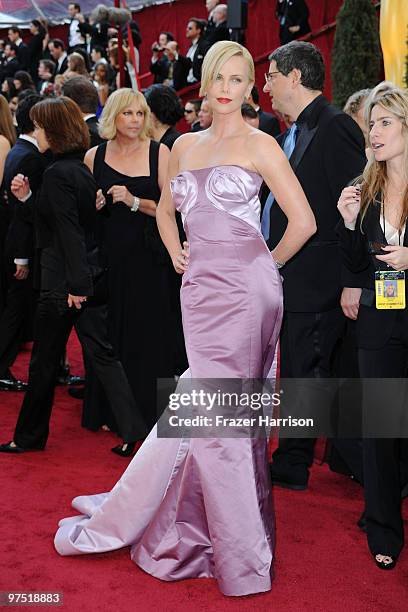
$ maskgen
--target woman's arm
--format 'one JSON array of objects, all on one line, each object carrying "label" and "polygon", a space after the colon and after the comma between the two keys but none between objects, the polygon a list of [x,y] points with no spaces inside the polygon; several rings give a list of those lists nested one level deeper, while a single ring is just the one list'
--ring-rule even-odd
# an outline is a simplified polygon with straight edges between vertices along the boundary
[{"label": "woman's arm", "polygon": [[157,208],[156,217],[159,232],[165,246],[172,260],[175,270],[181,274],[187,269],[188,261],[188,253],[182,250],[175,214],[175,209],[170,188],[170,181],[179,173],[179,157],[180,141],[176,141],[170,154],[169,159],[167,175],[162,189],[160,201]]},{"label": "woman's arm", "polygon": [[290,166],[289,162],[276,140],[265,134],[253,132],[248,138],[248,149],[251,160],[275,197],[276,201],[288,219],[288,224],[284,234],[272,253],[274,261],[284,264],[293,257],[316,231],[316,220],[298,180]]}]

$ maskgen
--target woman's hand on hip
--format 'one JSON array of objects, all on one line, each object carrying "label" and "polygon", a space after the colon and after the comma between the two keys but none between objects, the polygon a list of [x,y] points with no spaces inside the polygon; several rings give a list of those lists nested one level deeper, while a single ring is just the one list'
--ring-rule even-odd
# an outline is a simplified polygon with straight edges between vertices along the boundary
[{"label": "woman's hand on hip", "polygon": [[188,266],[189,260],[189,245],[187,241],[185,241],[182,248],[180,253],[173,259],[173,264],[175,269],[177,273],[182,274],[186,271]]}]

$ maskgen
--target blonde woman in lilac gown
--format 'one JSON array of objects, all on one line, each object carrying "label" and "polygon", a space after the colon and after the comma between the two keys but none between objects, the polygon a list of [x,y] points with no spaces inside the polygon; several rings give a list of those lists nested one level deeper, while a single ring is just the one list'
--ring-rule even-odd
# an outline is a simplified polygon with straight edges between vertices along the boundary
[{"label": "blonde woman in lilac gown", "polygon": [[[183,321],[189,364],[187,375],[195,379],[262,379],[268,375],[274,358],[282,317],[282,287],[278,268],[294,255],[316,230],[313,214],[283,152],[273,138],[249,126],[241,117],[241,105],[254,85],[254,64],[249,52],[235,42],[222,41],[211,48],[204,60],[201,93],[206,96],[213,112],[213,124],[208,130],[179,137],[172,149],[168,177],[157,211],[159,230],[177,271],[184,275],[181,293]],[[104,552],[130,545],[132,561],[153,576],[168,581],[186,578],[214,577],[224,595],[238,596],[267,591],[271,588],[274,550],[274,516],[267,460],[267,440],[263,438],[158,438],[156,425],[121,478],[109,493],[76,497],[71,505],[82,514],[61,520],[54,545],[61,555],[69,555]],[[288,218],[287,230],[274,251],[270,254],[260,231],[260,205],[258,194],[262,179],[266,181]],[[181,212],[189,247],[181,248],[174,209]],[[298,78],[290,73],[286,78]]]}]

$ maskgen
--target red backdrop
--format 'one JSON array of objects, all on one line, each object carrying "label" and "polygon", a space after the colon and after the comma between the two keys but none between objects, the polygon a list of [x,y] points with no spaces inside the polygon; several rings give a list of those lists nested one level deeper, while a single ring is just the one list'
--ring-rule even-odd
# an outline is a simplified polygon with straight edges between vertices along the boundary
[{"label": "red backdrop", "polygon": [[[183,52],[188,48],[188,42],[185,36],[185,30],[188,19],[193,16],[205,18],[206,14],[204,0],[178,0],[174,2],[148,7],[134,14],[134,17],[139,24],[143,40],[139,50],[141,62],[141,76],[148,71],[151,54],[151,45],[157,38],[161,31],[169,31],[173,33]],[[248,28],[246,34],[246,45],[254,56],[256,64],[257,84],[261,92],[261,105],[268,111],[269,99],[262,94],[262,89],[264,80],[263,73],[267,70],[268,64],[267,57],[268,53],[279,45],[278,24],[274,14],[275,0],[249,0]],[[316,32],[325,25],[333,22],[343,0],[308,0],[312,32]],[[334,34],[334,30],[330,29],[314,36],[312,40],[320,49],[325,60],[327,71],[325,94],[331,98],[330,57]],[[60,25],[49,28],[51,36],[61,38],[67,42],[67,25]],[[184,100],[197,96],[197,89],[190,89],[181,95]],[[142,86],[146,88],[152,81],[151,77],[146,75],[142,80]],[[2,30],[0,36],[5,37],[8,31]]]}]

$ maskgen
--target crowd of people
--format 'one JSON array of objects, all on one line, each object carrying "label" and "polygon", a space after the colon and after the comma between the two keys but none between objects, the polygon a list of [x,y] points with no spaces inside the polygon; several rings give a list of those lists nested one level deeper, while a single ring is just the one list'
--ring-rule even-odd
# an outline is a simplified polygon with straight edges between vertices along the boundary
[{"label": "crowd of people", "polygon": [[[120,483],[106,497],[76,502],[75,507],[86,515],[61,525],[55,544],[61,554],[97,552],[132,544],[132,558],[149,573],[162,578],[216,576],[224,593],[238,595],[269,590],[273,552],[273,509],[269,507],[270,481],[264,467],[266,440],[203,441],[158,439],[154,425],[158,417],[157,379],[179,377],[188,367],[192,378],[265,378],[271,370],[279,337],[281,379],[315,379],[348,376],[366,380],[406,376],[408,368],[404,272],[408,267],[406,223],[408,212],[407,146],[408,94],[388,83],[353,94],[342,112],[324,98],[325,66],[320,52],[312,43],[292,41],[273,51],[262,88],[271,97],[273,114],[260,109],[253,61],[247,49],[228,39],[226,5],[208,1],[209,21],[190,19],[186,31],[192,46],[184,57],[170,32],[162,32],[152,47],[155,84],[144,93],[117,86],[118,46],[111,37],[108,62],[101,40],[110,30],[84,21],[77,4],[71,4],[70,48],[54,38],[45,44],[45,29],[39,22],[31,27],[38,55],[25,54],[17,27],[6,45],[0,111],[1,245],[0,376],[2,389],[26,391],[12,441],[0,445],[0,451],[15,454],[46,447],[56,379],[70,331],[74,325],[83,349],[86,374],[82,424],[92,430],[111,429],[122,439],[112,450],[118,455],[132,456],[138,441],[147,439]],[[333,469],[336,451],[344,470],[364,486],[365,508],[358,525],[367,532],[368,545],[379,569],[393,569],[404,543],[401,502],[408,480],[406,441],[395,436],[354,440],[352,447],[333,439]],[[270,467],[272,484],[296,490],[307,490],[316,439],[288,437],[282,434]],[[13,379],[10,372],[24,337],[28,311],[34,312],[34,342],[27,385]],[[135,491],[140,480],[149,480],[149,500],[135,520]],[[200,96],[182,104],[175,89],[201,80]],[[235,568],[234,542],[241,542],[246,576]],[[182,136],[175,127],[183,116],[191,130]],[[238,502],[243,525],[228,519]],[[371,387],[362,398],[363,413],[370,409]],[[123,529],[117,543],[111,532],[116,520]],[[201,517],[189,515],[190,504],[199,504]],[[87,35],[95,42],[89,58],[85,49]],[[240,477],[257,483],[250,494]],[[220,475],[221,489],[212,481],[215,468]],[[193,538],[194,556],[183,538]],[[182,537],[177,530],[182,523],[188,526]],[[88,511],[103,502],[103,512]],[[95,535],[90,548],[87,528]],[[380,287],[386,306],[376,296]]]}]

